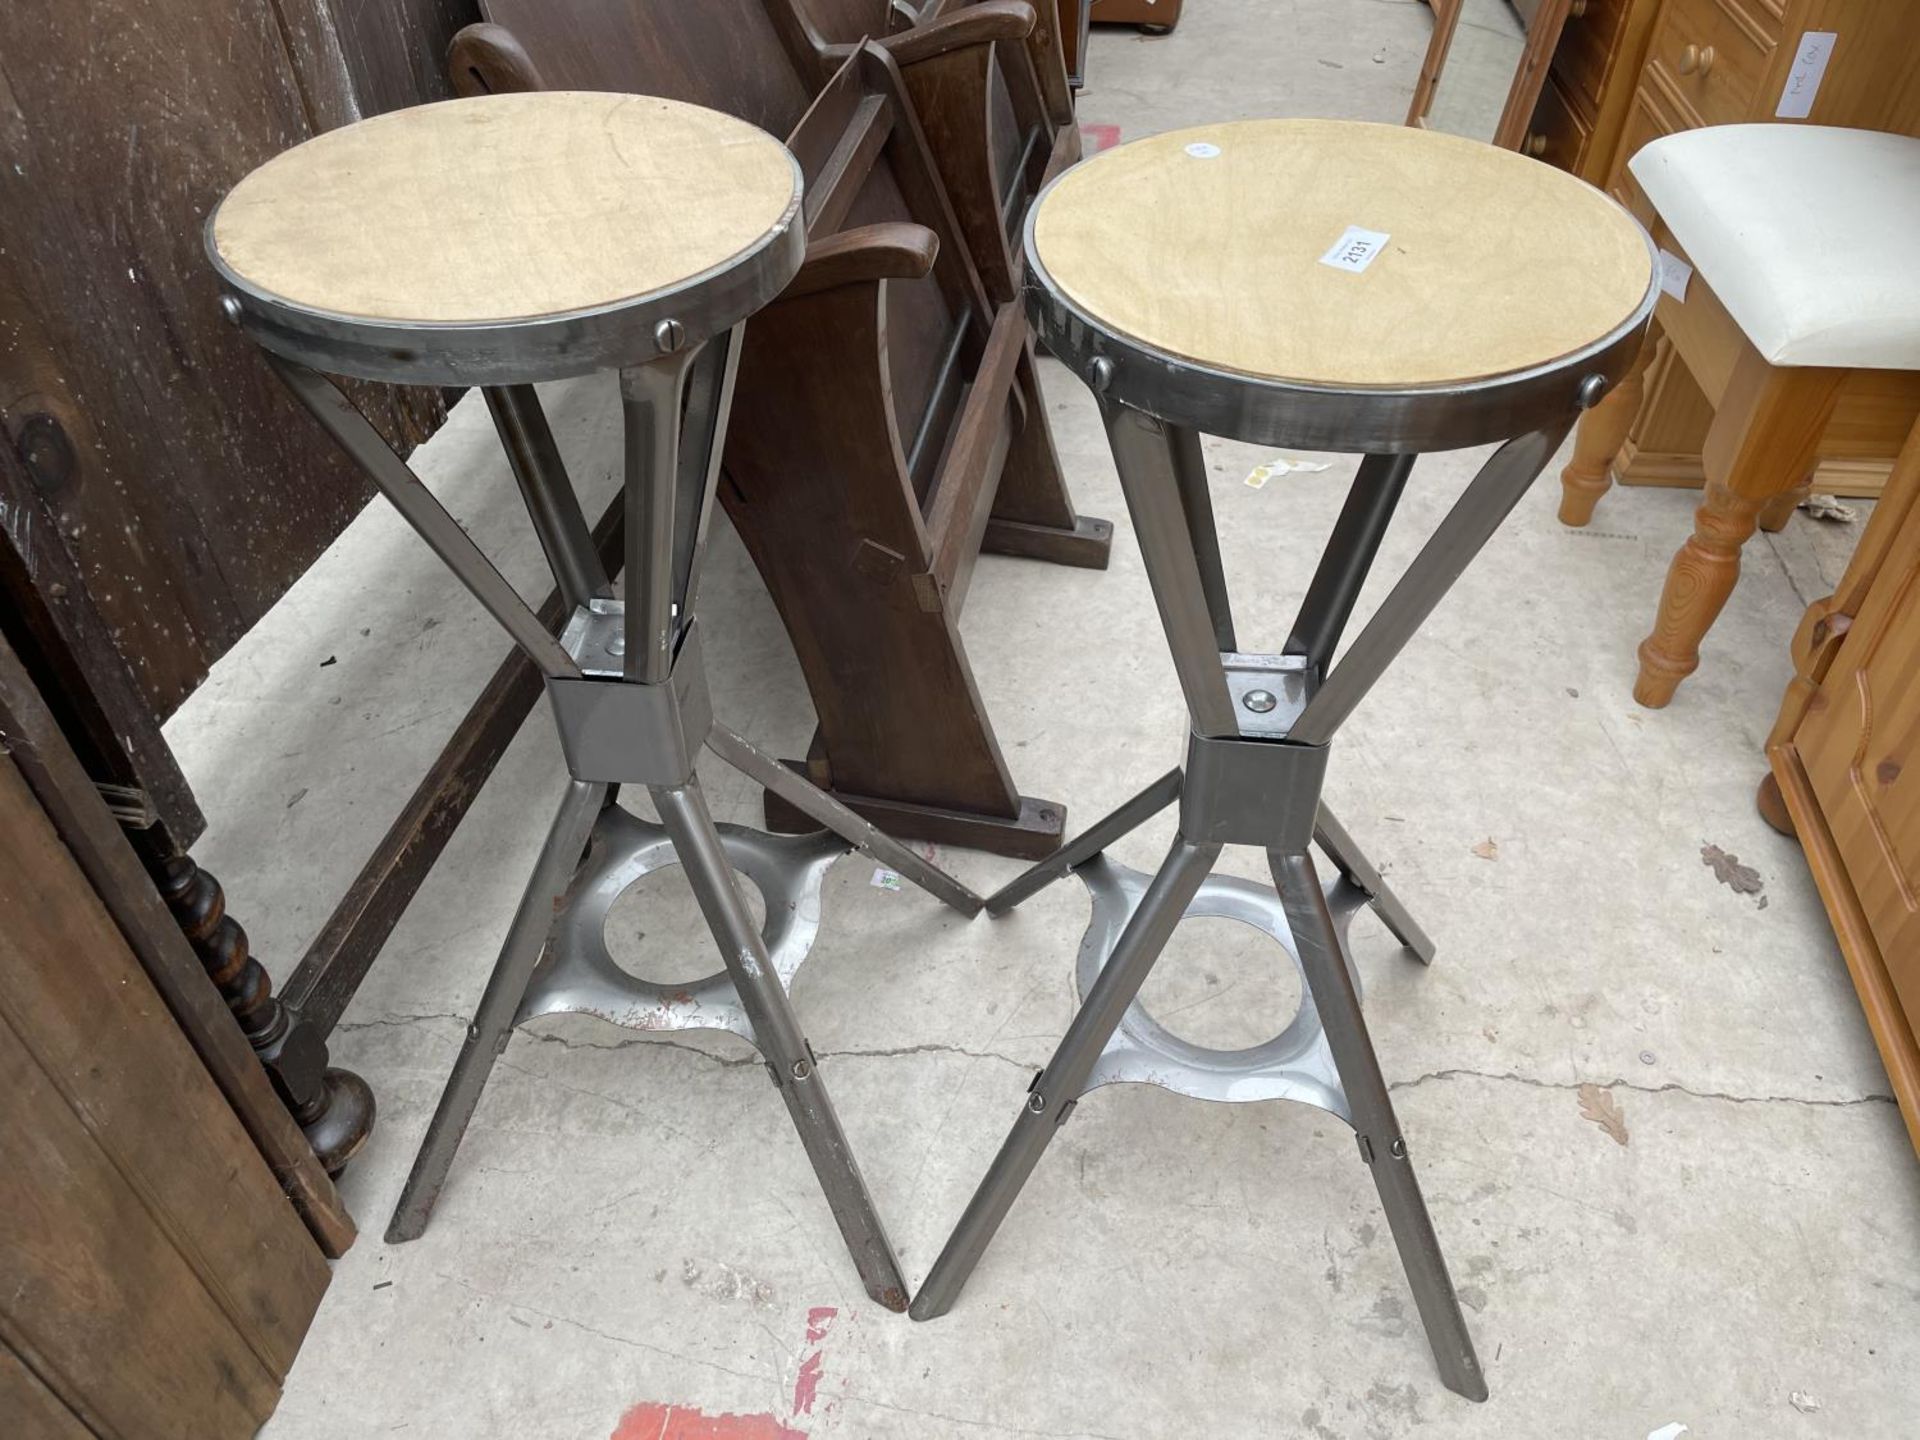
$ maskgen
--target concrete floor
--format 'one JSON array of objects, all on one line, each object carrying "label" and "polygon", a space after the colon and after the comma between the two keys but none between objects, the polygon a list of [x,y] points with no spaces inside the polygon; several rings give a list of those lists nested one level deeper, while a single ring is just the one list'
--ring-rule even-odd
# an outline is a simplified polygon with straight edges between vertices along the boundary
[{"label": "concrete floor", "polygon": [[[1494,1396],[1477,1408],[1440,1387],[1366,1172],[1343,1125],[1301,1105],[1211,1106],[1136,1087],[1098,1092],[1059,1138],[951,1317],[916,1326],[865,1301],[782,1109],[743,1043],[646,1039],[580,1018],[542,1022],[506,1050],[427,1237],[397,1248],[379,1238],[539,843],[563,770],[541,716],[516,741],[334,1036],[334,1054],[377,1088],[381,1125],[342,1185],[365,1230],[337,1274],[268,1433],[275,1440],[353,1437],[986,1436],[1617,1437],[1909,1437],[1920,1365],[1920,1175],[1800,853],[1761,824],[1750,802],[1802,605],[1832,586],[1857,530],[1805,519],[1758,543],[1698,672],[1664,713],[1631,703],[1632,657],[1692,502],[1680,492],[1619,491],[1582,533],[1556,524],[1556,463],[1335,746],[1328,796],[1441,944],[1430,972],[1407,961],[1370,917],[1354,926],[1374,1034]],[[501,653],[499,634],[384,506],[373,506],[218,671],[169,728],[212,823],[200,850],[271,969],[283,977]],[[1056,884],[1006,921],[964,923],[915,891],[888,892],[856,857],[831,872],[822,935],[793,992],[911,1281],[921,1279],[1071,1012],[1070,966],[1088,908],[1078,882]],[[1183,714],[1109,460],[1085,391],[1049,367],[1052,422],[1082,509],[1116,520],[1113,568],[1103,575],[983,558],[962,627],[1015,777],[1089,822],[1178,758]],[[1431,22],[1415,3],[1195,0],[1172,38],[1096,33],[1082,118],[1137,134],[1227,116],[1291,112],[1399,119]],[[1248,647],[1276,648],[1352,468],[1244,484],[1262,451],[1210,443],[1221,532]],[[777,620],[737,541],[720,525],[703,608],[717,712],[773,751],[798,754],[812,726],[806,693]],[[1222,921],[1183,927],[1147,992],[1154,1010],[1198,1042],[1243,1045],[1280,1029],[1299,990],[1278,950]],[[524,590],[545,587],[482,409],[466,402],[417,463]],[[615,921],[637,969],[661,979],[713,969],[690,899],[669,870]],[[608,494],[618,453],[611,391],[587,382],[549,393],[558,432],[586,490]],[[1467,480],[1477,455],[1424,460],[1380,566],[1391,573]],[[717,767],[705,775],[721,818],[757,819],[748,787]],[[1754,867],[1764,888],[1738,894],[1701,861],[1707,843]],[[939,857],[983,890],[1014,872],[1011,861],[951,851]],[[1582,1086],[1604,1087],[1624,1118],[1623,1142],[1582,1114]],[[1116,848],[1122,861],[1150,867],[1168,835],[1167,816]]]}]

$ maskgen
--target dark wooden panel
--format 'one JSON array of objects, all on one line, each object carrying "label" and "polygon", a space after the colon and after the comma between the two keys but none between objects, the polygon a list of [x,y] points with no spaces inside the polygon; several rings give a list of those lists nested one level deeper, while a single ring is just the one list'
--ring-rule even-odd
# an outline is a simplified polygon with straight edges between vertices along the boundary
[{"label": "dark wooden panel", "polygon": [[119,826],[112,819],[15,654],[0,637],[0,725],[15,765],[168,1007],[169,1012],[325,1254],[338,1257],[352,1244],[356,1232],[335,1188],[278,1095]]},{"label": "dark wooden panel", "polygon": [[810,104],[810,90],[795,72],[773,24],[757,0],[699,0],[609,0],[588,10],[547,0],[481,0],[487,18],[510,29],[535,59],[547,87],[604,90],[660,95],[726,111],[784,138]]},{"label": "dark wooden panel", "polygon": [[92,1434],[10,1348],[0,1343],[0,1415],[8,1416],[9,1432],[17,1440],[94,1440]]},{"label": "dark wooden panel", "polygon": [[453,35],[462,27],[481,18],[478,0],[390,0],[370,5],[362,0],[327,0],[360,114],[372,115],[428,101],[448,98],[452,93],[445,71],[445,54]]},{"label": "dark wooden panel", "polygon": [[866,38],[880,38],[902,27],[906,23],[893,8],[889,0],[801,0],[801,9],[825,39],[837,43],[855,43]]},{"label": "dark wooden panel", "polygon": [[0,1021],[0,1163],[0,1335],[98,1435],[135,1440],[237,1440],[252,1435],[276,1404],[279,1387],[34,1060],[11,1026]]},{"label": "dark wooden panel", "polygon": [[326,1265],[233,1113],[220,1096],[12,762],[0,762],[0,895],[0,964],[7,976],[0,1008],[56,1089],[135,1191],[272,1374],[286,1373],[329,1279]]},{"label": "dark wooden panel", "polygon": [[[316,435],[244,340],[221,320],[199,233],[210,205],[245,172],[309,135],[313,122],[276,8],[263,0],[175,0],[166,6],[111,0],[80,8],[56,0],[16,0],[0,9],[0,207],[8,237],[0,262],[0,427],[20,454],[118,647],[155,708],[166,714],[337,533],[370,493],[364,481]],[[418,440],[436,419],[437,396],[383,402],[382,427],[401,441]]]},{"label": "dark wooden panel", "polygon": [[62,731],[86,756],[84,764],[94,780],[137,787],[149,797],[166,836],[181,846],[190,845],[205,828],[204,819],[146,697],[134,681],[42,499],[15,450],[0,443],[0,632],[35,674]]}]

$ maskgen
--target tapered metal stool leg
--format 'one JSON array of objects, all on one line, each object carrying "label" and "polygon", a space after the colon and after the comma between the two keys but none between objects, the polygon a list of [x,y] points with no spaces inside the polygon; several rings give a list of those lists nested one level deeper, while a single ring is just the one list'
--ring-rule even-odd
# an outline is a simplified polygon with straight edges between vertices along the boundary
[{"label": "tapered metal stool leg", "polygon": [[1039,861],[986,899],[985,907],[989,915],[997,917],[1009,911],[1041,889],[1093,857],[1179,798],[1182,772],[1176,767],[1047,857]]},{"label": "tapered metal stool leg", "polygon": [[387,1243],[409,1242],[423,1233],[496,1058],[509,1038],[517,1011],[547,941],[557,899],[564,893],[582,854],[606,789],[604,785],[573,780],[568,786],[512,922],[509,932],[386,1232]]},{"label": "tapered metal stool leg", "polygon": [[1222,848],[1215,844],[1193,844],[1177,836],[1166,859],[1119,938],[1100,975],[1046,1068],[1036,1078],[1013,1128],[915,1298],[910,1314],[915,1320],[928,1320],[947,1313],[1047,1146],[1078,1099],[1095,1064]]},{"label": "tapered metal stool leg", "polygon": [[754,1043],[767,1062],[869,1296],[892,1311],[905,1310],[908,1292],[896,1258],[830,1100],[815,1059],[743,899],[696,780],[679,787],[651,787],[650,792],[754,1030]]},{"label": "tapered metal stool leg", "polygon": [[1275,851],[1268,856],[1307,982],[1335,1060],[1363,1158],[1369,1166],[1444,1383],[1470,1400],[1486,1400],[1488,1391],[1363,1018],[1358,994],[1341,952],[1340,943],[1310,855]]},{"label": "tapered metal stool leg", "polygon": [[1341,874],[1367,897],[1372,907],[1391,933],[1423,964],[1431,965],[1435,954],[1434,942],[1413,918],[1378,871],[1323,802],[1320,808],[1314,838]]},{"label": "tapered metal stool leg", "polygon": [[894,870],[969,919],[982,908],[982,898],[946,872],[930,864],[893,837],[887,835],[833,797],[723,725],[716,723],[705,741],[710,750],[759,785],[782,798],[869,857]]}]

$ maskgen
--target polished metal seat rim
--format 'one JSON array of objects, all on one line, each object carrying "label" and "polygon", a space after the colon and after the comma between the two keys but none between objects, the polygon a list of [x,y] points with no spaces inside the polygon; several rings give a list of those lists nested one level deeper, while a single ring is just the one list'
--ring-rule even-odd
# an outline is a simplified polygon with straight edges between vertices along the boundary
[{"label": "polished metal seat rim", "polygon": [[788,153],[794,186],[790,204],[764,235],[748,248],[672,286],[595,307],[479,322],[435,322],[379,319],[301,304],[249,282],[226,263],[213,242],[218,206],[203,227],[204,248],[220,280],[226,314],[259,344],[275,354],[326,373],[397,384],[494,386],[563,379],[642,364],[723,332],[765,307],[789,284],[805,256],[806,238],[801,216],[804,181],[797,161]]},{"label": "polished metal seat rim", "polygon": [[[1347,453],[1421,453],[1494,443],[1545,428],[1590,405],[1623,377],[1637,355],[1659,294],[1657,250],[1643,226],[1639,229],[1648,253],[1650,278],[1646,292],[1626,320],[1589,345],[1537,366],[1467,381],[1408,387],[1334,386],[1260,376],[1206,365],[1121,333],[1070,299],[1047,270],[1034,239],[1041,210],[1059,177],[1034,200],[1024,225],[1029,309],[1036,332],[1048,349],[1107,404],[1115,404],[1206,433],[1252,443]],[[1597,375],[1604,389],[1590,386]]]}]

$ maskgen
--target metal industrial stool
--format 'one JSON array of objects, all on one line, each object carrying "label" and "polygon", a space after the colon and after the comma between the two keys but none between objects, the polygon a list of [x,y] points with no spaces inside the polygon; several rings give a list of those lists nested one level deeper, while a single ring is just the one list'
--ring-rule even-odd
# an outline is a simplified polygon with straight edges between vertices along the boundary
[{"label": "metal industrial stool", "polygon": [[[742,121],[683,103],[613,94],[552,93],[462,100],[384,115],[315,138],[259,168],[233,190],[208,221],[207,241],[229,316],[259,343],[290,388],[543,672],[571,778],[387,1233],[390,1242],[421,1234],[496,1057],[520,1022],[572,1010],[643,1030],[726,1029],[751,1041],[766,1059],[870,1295],[894,1310],[905,1308],[905,1284],[784,988],[814,937],[822,872],[846,846],[820,837],[777,838],[713,824],[693,769],[701,745],[967,915],[979,898],[712,720],[694,606],[744,322],[793,278],[802,261],[801,171],[779,142]],[[539,539],[572,615],[557,639],[322,371],[376,381],[482,387]],[[532,384],[617,368],[625,422],[625,601],[615,598]],[[610,903],[640,876],[673,861],[683,865],[726,968],[705,982],[667,987],[638,980],[612,962],[603,930]],[[645,784],[664,825],[644,823],[613,803],[619,784]],[[767,899],[767,933],[755,930],[733,868],[754,878]]]},{"label": "metal industrial stool", "polygon": [[[1191,719],[1185,763],[987,901],[1000,914],[1070,869],[1082,874],[1095,898],[1078,974],[1083,1003],[911,1308],[923,1320],[948,1310],[1054,1133],[1091,1088],[1134,1080],[1213,1100],[1296,1098],[1334,1113],[1357,1131],[1446,1385],[1476,1400],[1487,1392],[1368,1034],[1342,932],[1367,902],[1419,960],[1430,961],[1432,945],[1320,800],[1330,739],[1535,478],[1575,421],[1631,364],[1655,297],[1651,245],[1633,219],[1600,192],[1530,159],[1434,132],[1334,121],[1247,121],[1163,135],[1109,151],[1061,177],[1037,200],[1025,232],[1036,326],[1052,351],[1095,392]],[[1365,454],[1282,653],[1243,653],[1229,606],[1198,431],[1264,444]],[[1247,1050],[1216,1052],[1173,1038],[1136,1003],[1143,982],[1182,915],[1230,915],[1265,929],[1290,950],[1304,977],[1302,1010],[1281,1037]],[[1418,452],[1501,442],[1336,667],[1332,656]],[[1099,852],[1177,798],[1180,818],[1169,857],[1150,879],[1110,863]],[[1208,875],[1226,843],[1266,849],[1277,890]],[[1323,889],[1308,847],[1317,839],[1340,875]]]}]

